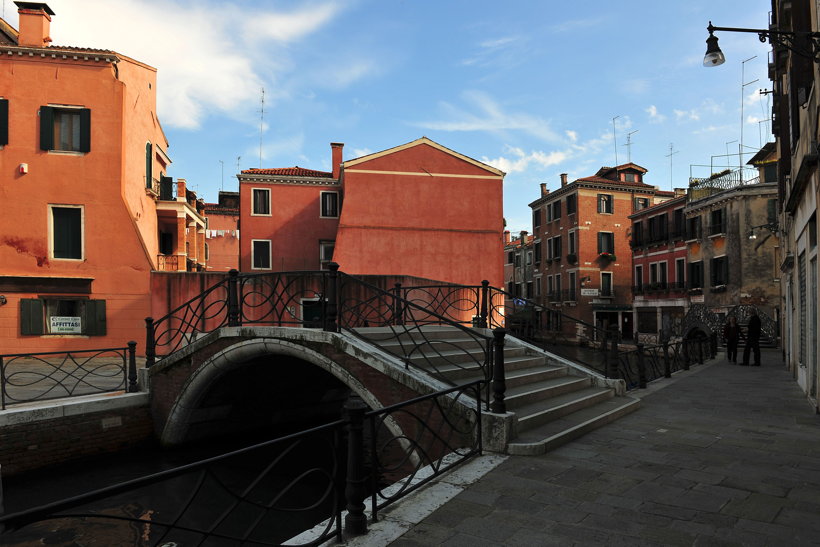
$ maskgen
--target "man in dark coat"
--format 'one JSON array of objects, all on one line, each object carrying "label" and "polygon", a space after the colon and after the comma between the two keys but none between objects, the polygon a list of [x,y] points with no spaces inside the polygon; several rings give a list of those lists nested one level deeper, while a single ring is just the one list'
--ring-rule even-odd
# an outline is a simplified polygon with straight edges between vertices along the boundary
[{"label": "man in dark coat", "polygon": [[743,355],[743,360],[742,365],[747,366],[749,365],[750,352],[754,350],[754,366],[760,366],[760,347],[761,321],[754,308],[747,328],[746,343]]}]

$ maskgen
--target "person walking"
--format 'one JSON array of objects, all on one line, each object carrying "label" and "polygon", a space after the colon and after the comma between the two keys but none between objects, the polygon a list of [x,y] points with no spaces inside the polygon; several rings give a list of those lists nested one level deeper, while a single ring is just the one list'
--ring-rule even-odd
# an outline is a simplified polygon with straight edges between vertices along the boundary
[{"label": "person walking", "polygon": [[723,336],[727,346],[727,359],[730,363],[737,364],[737,351],[740,334],[740,329],[735,316],[730,316],[723,328]]},{"label": "person walking", "polygon": [[746,340],[742,365],[745,366],[749,365],[750,352],[754,350],[754,361],[753,366],[760,366],[760,345],[761,321],[756,310],[752,309],[751,316],[747,329]]}]

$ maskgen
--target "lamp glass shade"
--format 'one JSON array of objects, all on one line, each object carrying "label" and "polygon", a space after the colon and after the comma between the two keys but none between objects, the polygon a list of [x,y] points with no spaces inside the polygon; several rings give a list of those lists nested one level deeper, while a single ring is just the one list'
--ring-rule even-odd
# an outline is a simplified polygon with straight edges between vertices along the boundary
[{"label": "lamp glass shade", "polygon": [[722,65],[725,61],[725,57],[718,45],[718,38],[711,33],[710,34],[706,41],[707,45],[707,50],[704,58],[703,65],[708,67]]}]

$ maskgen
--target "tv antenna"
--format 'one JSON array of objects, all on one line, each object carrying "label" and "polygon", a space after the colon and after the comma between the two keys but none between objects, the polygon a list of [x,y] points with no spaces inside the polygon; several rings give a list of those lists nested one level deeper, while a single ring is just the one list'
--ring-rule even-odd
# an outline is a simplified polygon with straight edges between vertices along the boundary
[{"label": "tv antenna", "polygon": [[740,108],[741,115],[740,138],[738,147],[739,153],[739,165],[741,168],[743,164],[744,132],[744,113],[745,91],[745,87],[759,81],[759,78],[749,82],[744,82],[745,78],[745,64],[758,56],[756,55],[743,61],[742,62],[741,93],[741,110]]},{"label": "tv antenna", "polygon": [[221,165],[221,178],[220,191],[224,191],[224,161],[222,160],[218,160]]},{"label": "tv antenna", "polygon": [[670,158],[670,190],[674,188],[673,181],[673,173],[672,169],[673,165],[673,156],[680,151],[673,151],[674,147],[674,143],[670,143],[669,148],[669,153],[665,156]]},{"label": "tv antenna", "polygon": [[241,173],[240,162],[241,160],[241,156],[237,156],[236,161],[237,169],[237,173]]},{"label": "tv antenna", "polygon": [[[627,135],[627,141],[625,145],[627,149],[627,155],[628,159],[627,162],[631,164],[631,144],[632,146],[631,136],[635,133],[636,133],[640,130],[636,130],[629,132]],[[617,157],[616,160],[617,162]]]},{"label": "tv antenna", "polygon": [[615,150],[615,167],[619,166],[618,165],[617,145],[616,130],[616,120],[621,116],[616,116],[612,118],[613,128],[613,139]]}]

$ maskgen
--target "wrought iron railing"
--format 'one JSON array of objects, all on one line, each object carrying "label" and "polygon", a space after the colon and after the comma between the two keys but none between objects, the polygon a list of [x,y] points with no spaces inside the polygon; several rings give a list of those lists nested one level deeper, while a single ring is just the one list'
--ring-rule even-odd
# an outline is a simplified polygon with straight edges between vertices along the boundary
[{"label": "wrought iron railing", "polygon": [[[304,431],[32,509],[0,516],[0,544],[9,545],[30,540],[75,544],[90,539],[108,545],[278,545],[289,540],[288,545],[318,545],[331,540],[342,541],[342,530],[351,535],[366,533],[368,516],[365,511],[369,500],[371,521],[376,519],[379,511],[463,462],[482,453],[480,380],[370,412],[357,396],[346,402],[344,419]],[[316,523],[310,534],[302,533]]]},{"label": "wrought iron railing", "polygon": [[635,349],[626,350],[618,352],[617,373],[625,382],[627,389],[640,388],[645,388],[647,383],[664,377],[669,379],[673,373],[682,370],[688,370],[693,363],[701,363],[714,355],[708,339],[704,337],[695,339],[681,339],[674,342],[667,342],[663,344],[648,344],[638,343]]},{"label": "wrought iron railing", "polygon": [[64,352],[50,352],[0,355],[0,409],[4,410],[11,405],[63,398],[126,390],[130,392],[138,392],[135,354],[136,342],[129,342],[127,347],[83,350]]}]

